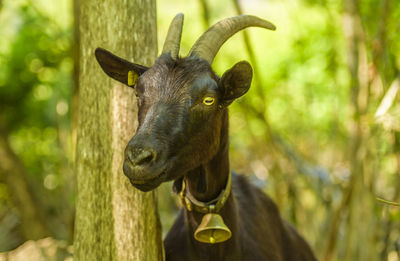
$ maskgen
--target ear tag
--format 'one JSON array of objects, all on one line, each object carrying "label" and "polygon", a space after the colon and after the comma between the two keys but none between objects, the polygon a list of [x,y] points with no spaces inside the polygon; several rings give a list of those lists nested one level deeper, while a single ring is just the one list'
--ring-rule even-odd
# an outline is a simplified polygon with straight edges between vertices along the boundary
[{"label": "ear tag", "polygon": [[128,78],[127,80],[128,86],[132,86],[135,85],[136,81],[137,81],[138,77],[137,73],[134,71],[128,71]]}]

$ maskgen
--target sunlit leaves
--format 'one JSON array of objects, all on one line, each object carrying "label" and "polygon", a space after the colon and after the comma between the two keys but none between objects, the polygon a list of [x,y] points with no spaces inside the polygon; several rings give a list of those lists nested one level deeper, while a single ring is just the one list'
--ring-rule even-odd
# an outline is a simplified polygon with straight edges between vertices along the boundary
[{"label": "sunlit leaves", "polygon": [[[68,234],[64,218],[57,217],[53,219],[60,211],[68,211],[71,202],[64,200],[73,198],[72,191],[66,189],[71,183],[66,174],[71,175],[72,157],[71,150],[69,102],[72,91],[72,29],[71,19],[66,19],[61,23],[55,22],[61,15],[56,19],[57,13],[45,13],[37,1],[9,0],[4,2],[0,15],[0,26],[2,35],[0,42],[0,125],[7,135],[7,140],[26,170],[28,180],[34,193],[46,208],[43,214],[49,222],[64,223],[54,229],[59,236],[64,237]],[[3,198],[7,196],[7,191],[0,188],[0,207],[11,202],[3,202]],[[57,6],[71,1],[57,1]],[[71,16],[66,9],[59,11]],[[41,5],[47,1],[40,1]]]}]

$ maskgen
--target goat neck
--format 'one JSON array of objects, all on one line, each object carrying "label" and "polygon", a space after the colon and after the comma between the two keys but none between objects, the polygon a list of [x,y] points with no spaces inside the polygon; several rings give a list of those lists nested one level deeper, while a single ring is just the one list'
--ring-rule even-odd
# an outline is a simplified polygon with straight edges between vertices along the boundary
[{"label": "goat neck", "polygon": [[230,174],[229,159],[228,125],[228,113],[226,109],[221,119],[224,123],[221,131],[220,146],[215,156],[208,162],[188,172],[184,177],[187,193],[190,193],[195,198],[200,201],[207,202],[215,199],[226,186],[228,175]]},{"label": "goat neck", "polygon": [[[222,118],[223,124],[221,131],[220,145],[216,154],[210,161],[187,173],[184,177],[187,193],[189,193],[195,198],[200,201],[207,202],[216,198],[226,187],[228,175],[231,175],[229,163],[228,118],[228,110],[226,109]],[[239,251],[238,232],[238,225],[236,205],[234,199],[232,190],[226,202],[219,212],[226,224],[232,232],[232,237],[228,240],[224,242],[215,244],[207,244],[199,242],[192,236],[189,237],[195,250],[201,260],[222,260],[228,256],[234,256],[239,254],[234,251]],[[188,229],[189,235],[193,235],[195,231],[202,221],[204,214],[194,210],[190,211],[185,208],[185,222]]]}]

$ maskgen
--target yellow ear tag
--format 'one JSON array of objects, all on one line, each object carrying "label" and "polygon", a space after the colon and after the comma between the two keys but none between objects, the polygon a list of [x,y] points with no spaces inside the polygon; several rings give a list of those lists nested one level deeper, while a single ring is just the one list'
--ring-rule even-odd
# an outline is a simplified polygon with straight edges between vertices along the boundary
[{"label": "yellow ear tag", "polygon": [[127,82],[129,86],[131,86],[135,85],[138,78],[138,76],[136,72],[132,71],[128,71],[128,77]]},{"label": "yellow ear tag", "polygon": [[216,100],[212,97],[205,97],[203,100],[203,104],[208,105],[212,105],[215,101]]}]

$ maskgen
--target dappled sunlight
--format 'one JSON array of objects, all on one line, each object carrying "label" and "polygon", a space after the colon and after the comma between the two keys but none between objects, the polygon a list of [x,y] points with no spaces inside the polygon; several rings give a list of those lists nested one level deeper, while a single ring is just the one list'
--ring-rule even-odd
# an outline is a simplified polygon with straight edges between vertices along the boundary
[{"label": "dappled sunlight", "polygon": [[[215,58],[212,69],[220,76],[240,60],[250,61],[253,71],[253,81],[248,93],[230,105],[230,155],[231,169],[245,176],[275,200],[284,218],[292,223],[308,241],[320,260],[377,260],[398,261],[400,254],[400,208],[384,202],[400,203],[400,37],[398,31],[400,16],[400,5],[394,0],[360,0],[358,9],[351,5],[356,1],[323,0],[319,1],[301,0],[247,0],[238,2],[243,12],[264,18],[276,25],[276,32],[259,28],[249,28],[227,40]],[[87,102],[79,100],[78,86],[74,86],[77,42],[74,33],[74,0],[2,0],[0,11],[0,154],[0,223],[0,234],[4,234],[8,240],[0,239],[0,251],[9,251],[27,240],[51,236],[72,244],[76,194],[75,173],[75,153],[78,104]],[[157,5],[158,48],[161,52],[170,21],[179,11],[185,15],[180,52],[180,57],[185,57],[194,43],[207,27],[224,18],[239,14],[234,0],[202,1],[158,0]],[[170,229],[180,207],[180,201],[172,191],[170,182],[158,188],[158,200],[163,236]],[[17,184],[22,184],[28,194],[19,196]],[[115,99],[127,95],[123,92],[111,100],[111,106],[121,101]],[[39,227],[31,233],[24,227],[29,220],[29,226]],[[120,118],[120,112],[113,111],[114,118]],[[119,148],[117,157],[123,156],[123,148]],[[126,107],[137,105],[126,100]],[[114,84],[114,92],[123,87]],[[118,162],[113,168],[123,170]],[[117,123],[114,134],[121,131]],[[120,184],[129,185],[124,177]],[[5,168],[10,164],[16,168]]]}]

